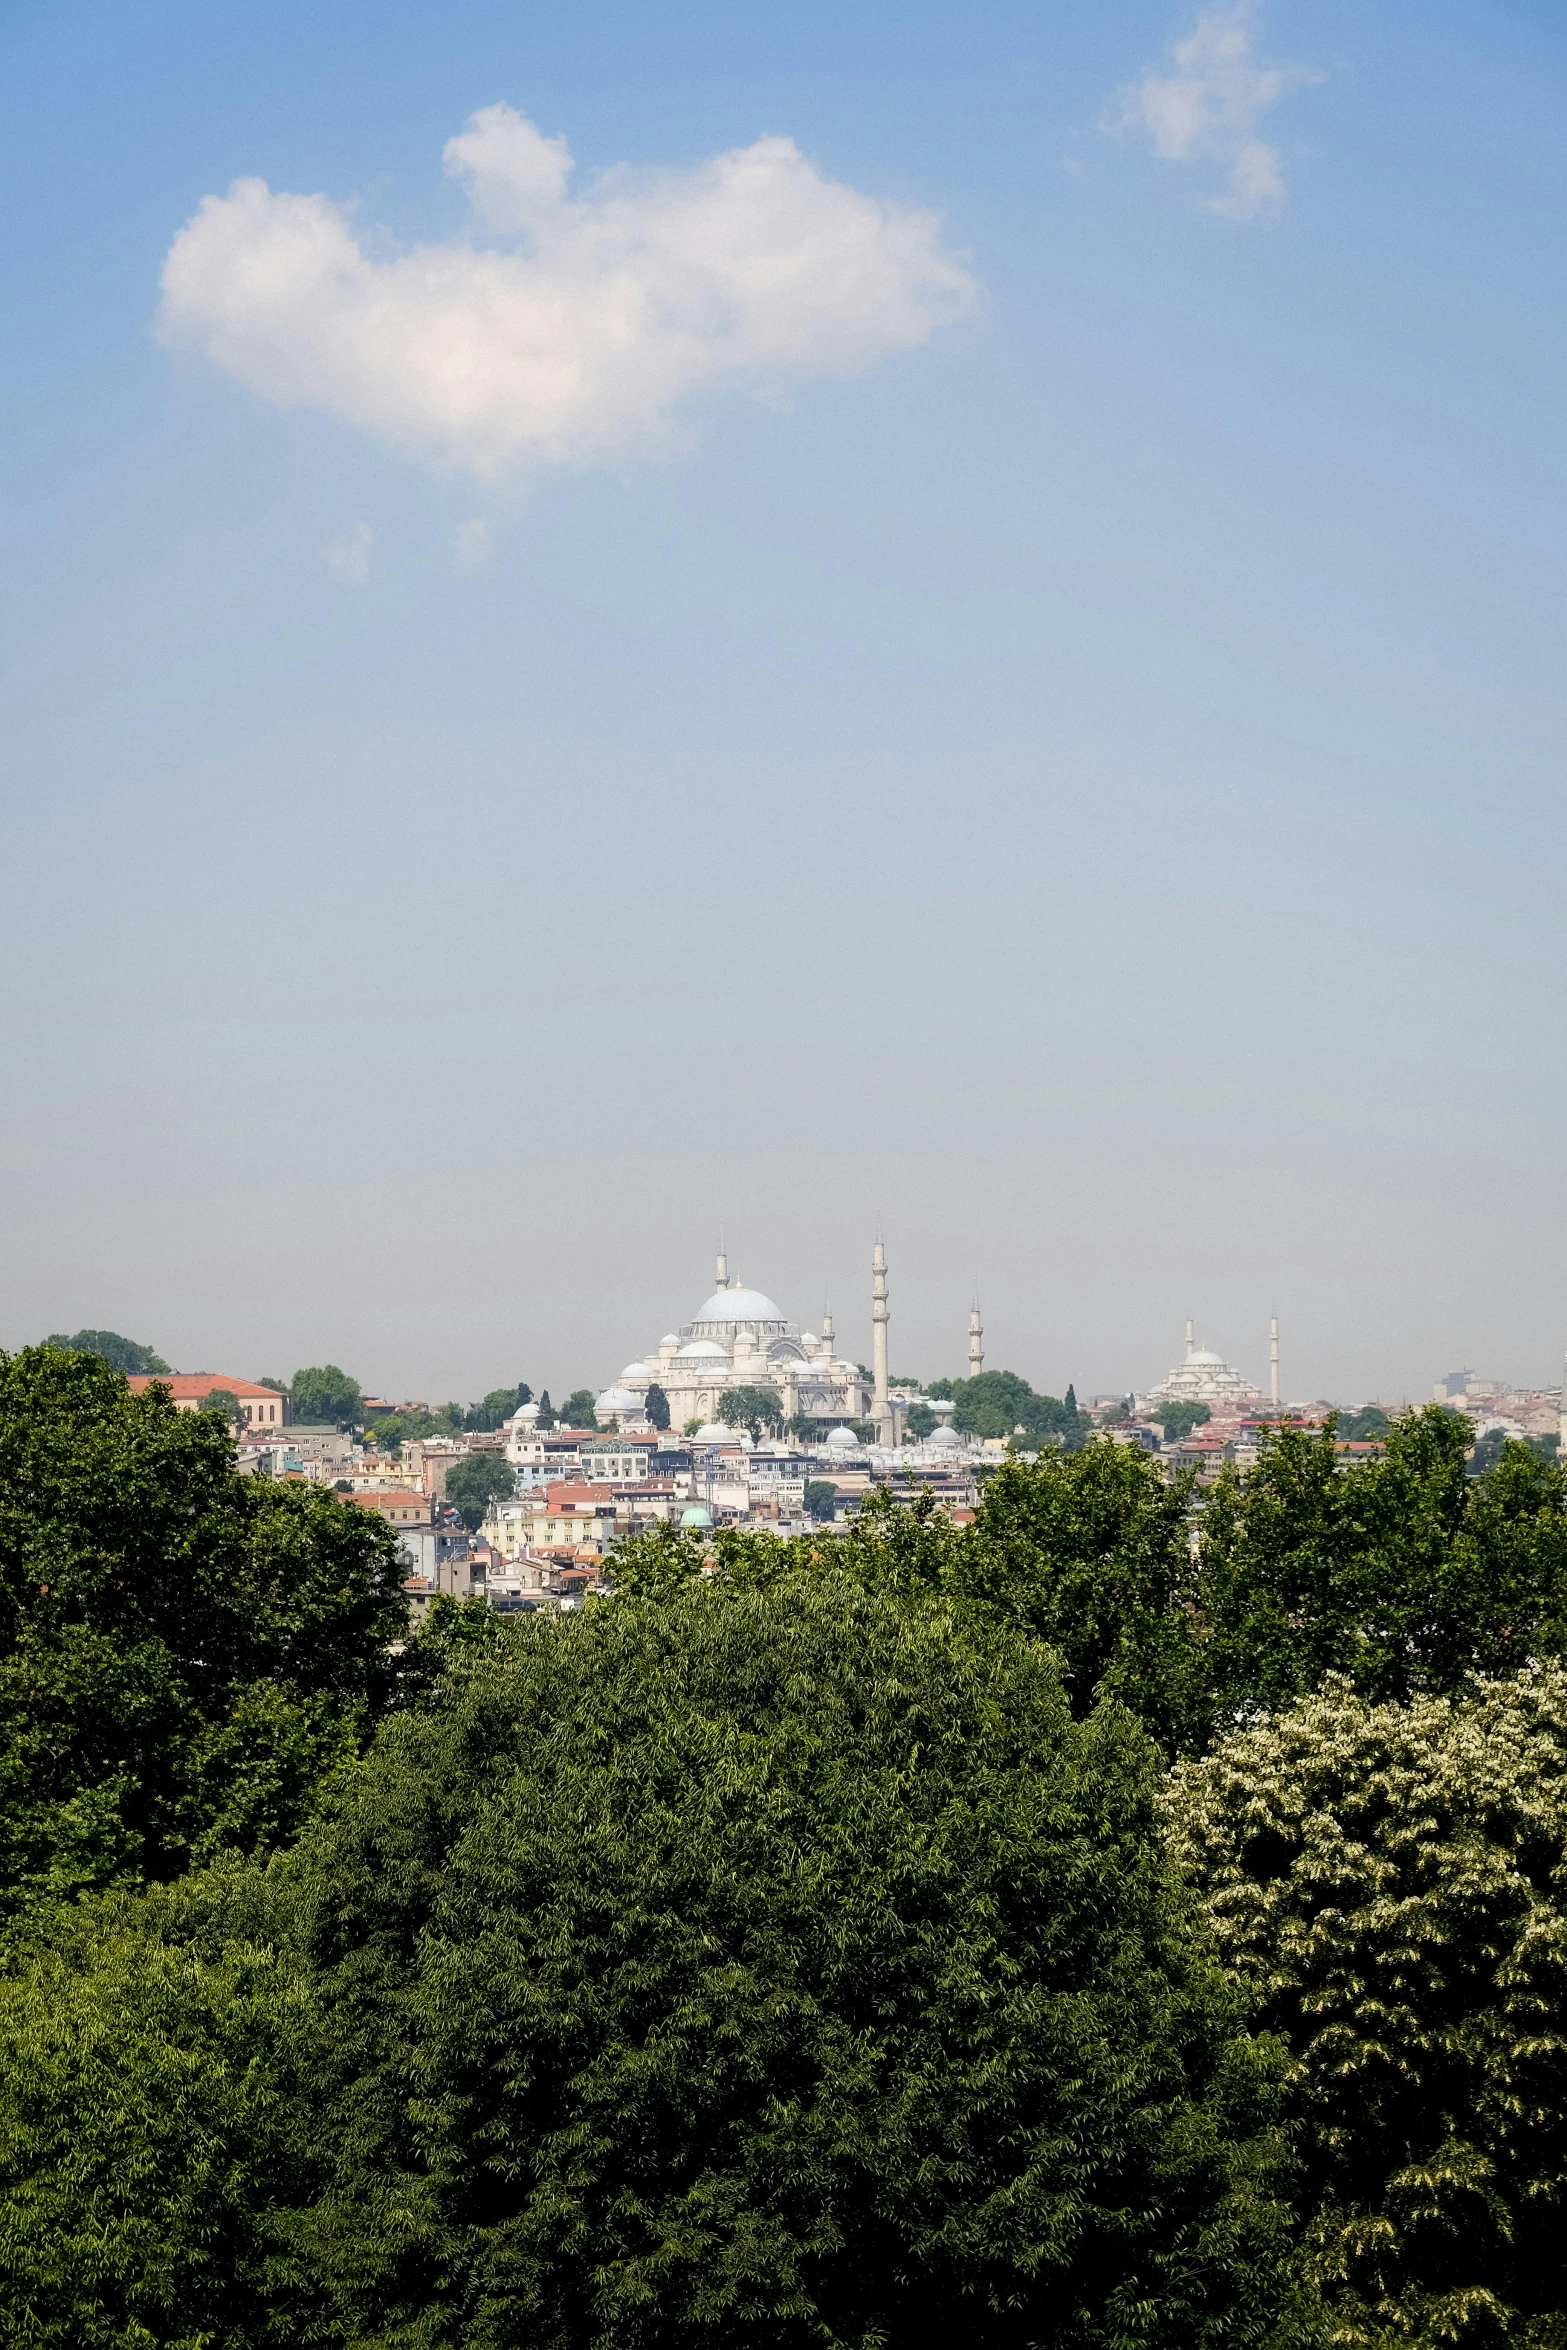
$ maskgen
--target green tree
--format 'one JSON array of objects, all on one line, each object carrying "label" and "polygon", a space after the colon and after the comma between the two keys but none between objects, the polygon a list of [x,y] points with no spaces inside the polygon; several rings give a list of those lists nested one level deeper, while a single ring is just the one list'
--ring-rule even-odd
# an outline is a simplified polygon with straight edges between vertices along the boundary
[{"label": "green tree", "polygon": [[1561,1656],[1567,1631],[1567,1493],[1561,1468],[1519,1444],[1509,1445],[1491,1473],[1472,1480],[1465,1471],[1470,1426],[1463,1417],[1430,1405],[1393,1422],[1382,1455],[1341,1467],[1332,1420],[1319,1432],[1283,1428],[1273,1433],[1246,1479],[1222,1474],[1207,1503],[1201,1533],[1201,1604],[1211,1629],[1209,1653],[1220,1718],[1286,1706],[1337,1671],[1370,1698],[1460,1689],[1471,1674],[1514,1671],[1540,1656]]},{"label": "green tree", "polygon": [[306,2086],[332,2178],[309,2229],[352,2341],[798,2345],[876,2342],[1246,2345],[1269,2340],[1278,2317],[1282,2218],[1269,2190],[1268,2062],[1243,2036],[1153,1828],[1153,1752],[1123,1711],[1074,1725],[1043,1651],[940,1606],[916,1608],[831,1576],[671,1590],[526,1629],[496,1662],[478,1664],[445,1705],[398,1719],[301,1853],[299,1914],[325,2051]]},{"label": "green tree", "polygon": [[48,1346],[95,1354],[122,1373],[130,1375],[167,1374],[171,1366],[150,1348],[111,1331],[84,1329],[71,1336],[55,1335],[42,1342]]},{"label": "green tree", "polygon": [[1092,1428],[1087,1415],[1060,1399],[1036,1394],[1027,1381],[1010,1372],[994,1370],[965,1381],[934,1382],[928,1392],[934,1395],[939,1388],[949,1389],[954,1402],[953,1425],[961,1432],[989,1439],[1011,1437],[1020,1427],[1025,1437],[1037,1443],[1055,1440],[1076,1450]]},{"label": "green tree", "polygon": [[837,1498],[837,1485],[830,1480],[811,1479],[804,1486],[804,1506],[810,1516],[823,1523],[831,1523],[834,1517]]},{"label": "green tree", "polygon": [[812,1442],[817,1434],[818,1422],[815,1416],[807,1413],[795,1413],[785,1421],[784,1433],[798,1443],[803,1444]]},{"label": "green tree", "polygon": [[488,1451],[469,1455],[452,1463],[446,1479],[446,1498],[459,1513],[469,1532],[477,1532],[495,1501],[513,1498],[516,1488],[515,1474],[500,1454]]},{"label": "green tree", "polygon": [[539,1416],[536,1425],[540,1431],[553,1430],[559,1423],[559,1416],[555,1412],[551,1404],[549,1392],[547,1388],[539,1396]]},{"label": "green tree", "polygon": [[305,1425],[335,1425],[346,1430],[360,1425],[362,1420],[362,1392],[358,1382],[334,1365],[296,1370],[290,1385],[293,1421]]},{"label": "green tree", "polygon": [[926,1403],[920,1402],[910,1406],[905,1418],[905,1427],[908,1435],[917,1440],[921,1440],[933,1434],[938,1424],[937,1416]]},{"label": "green tree", "polygon": [[1386,1436],[1392,1424],[1391,1416],[1377,1405],[1366,1405],[1357,1411],[1337,1413],[1338,1435],[1346,1441],[1379,1441]]},{"label": "green tree", "polygon": [[501,1387],[488,1392],[480,1403],[470,1406],[463,1416],[463,1427],[470,1432],[492,1432],[503,1426],[521,1406],[531,1400],[531,1388],[521,1382],[513,1386]]},{"label": "green tree", "polygon": [[387,1646],[406,1620],[394,1538],[366,1511],[341,1505],[318,1488],[237,1476],[228,1431],[214,1414],[177,1412],[161,1387],[133,1397],[120,1376],[92,1354],[39,1348],[0,1358],[0,1930],[29,1904],[176,1874],[195,1857],[227,1849],[262,1850],[293,1833],[323,1775],[356,1750],[393,1690]]},{"label": "green tree", "polygon": [[696,1435],[703,1424],[699,1416],[693,1416],[685,1421],[682,1425],[682,1433],[688,1438]]},{"label": "green tree", "polygon": [[671,1414],[667,1394],[656,1381],[648,1386],[645,1398],[645,1413],[649,1427],[658,1432],[665,1432],[670,1428]]},{"label": "green tree", "polygon": [[720,1398],[719,1417],[725,1426],[748,1430],[755,1442],[764,1429],[771,1434],[782,1433],[783,1417],[781,1398],[773,1388],[757,1385],[743,1385],[728,1390]]},{"label": "green tree", "polygon": [[1205,1403],[1195,1400],[1169,1400],[1153,1408],[1149,1416],[1159,1424],[1164,1441],[1169,1444],[1179,1443],[1197,1427],[1208,1423],[1212,1416],[1210,1407]]},{"label": "green tree", "polygon": [[569,1428],[592,1429],[596,1423],[596,1398],[593,1391],[582,1387],[569,1394],[561,1409],[562,1424]]},{"label": "green tree", "polygon": [[1328,2338],[1346,2345],[1556,2343],[1567,2329],[1561,2238],[1567,2145],[1567,1676],[1555,1665],[1451,1697],[1373,1705],[1337,1680],[1276,1719],[1233,1734],[1207,1758],[1177,1771],[1169,1803],[1175,1849],[1202,1892],[1221,1950],[1259,2025],[1282,2036],[1294,2056],[1290,2095],[1301,2163],[1302,2267],[1328,2307]]},{"label": "green tree", "polygon": [[233,1390],[216,1386],[203,1398],[199,1407],[202,1411],[214,1414],[232,1426],[241,1423],[242,1413],[238,1397]]}]

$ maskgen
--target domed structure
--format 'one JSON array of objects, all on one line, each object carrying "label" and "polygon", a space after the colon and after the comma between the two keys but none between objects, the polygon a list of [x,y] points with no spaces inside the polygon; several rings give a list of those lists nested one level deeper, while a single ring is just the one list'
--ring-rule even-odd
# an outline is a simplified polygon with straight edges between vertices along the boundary
[{"label": "domed structure", "polygon": [[1191,1401],[1209,1404],[1260,1401],[1262,1391],[1245,1378],[1244,1374],[1214,1351],[1195,1347],[1192,1322],[1187,1323],[1185,1360],[1156,1385],[1135,1399],[1140,1412],[1160,1402]]},{"label": "domed structure", "polygon": [[743,1440],[743,1433],[720,1422],[712,1422],[699,1426],[692,1441],[699,1444],[724,1444]]},{"label": "domed structure", "polygon": [[742,1283],[717,1291],[705,1302],[693,1319],[692,1329],[700,1329],[709,1323],[724,1327],[743,1322],[760,1326],[771,1325],[782,1331],[788,1327],[779,1307],[764,1293],[748,1289]]},{"label": "domed structure", "polygon": [[594,1407],[595,1417],[601,1426],[608,1427],[612,1422],[623,1427],[629,1422],[640,1422],[645,1409],[642,1395],[616,1383],[597,1397]]},{"label": "domed structure", "polygon": [[707,1432],[718,1423],[724,1395],[735,1388],[759,1388],[777,1395],[782,1419],[804,1418],[820,1426],[869,1417],[869,1383],[856,1363],[838,1357],[830,1316],[823,1319],[820,1337],[800,1331],[769,1294],[729,1279],[726,1256],[719,1252],[716,1287],[692,1318],[623,1372],[615,1387],[644,1399],[648,1385],[656,1383],[668,1399],[671,1429],[677,1431],[695,1420],[702,1425],[701,1442],[735,1442],[735,1431],[724,1427],[716,1437]]},{"label": "domed structure", "polygon": [[712,1517],[705,1507],[694,1503],[683,1511],[679,1522],[682,1529],[701,1530],[711,1529],[713,1525]]},{"label": "domed structure", "polygon": [[840,1426],[831,1430],[825,1441],[825,1450],[834,1453],[848,1453],[860,1450],[859,1439],[851,1429]]},{"label": "domed structure", "polygon": [[962,1440],[950,1425],[944,1424],[937,1427],[925,1442],[925,1449],[932,1452],[959,1454],[963,1451]]}]

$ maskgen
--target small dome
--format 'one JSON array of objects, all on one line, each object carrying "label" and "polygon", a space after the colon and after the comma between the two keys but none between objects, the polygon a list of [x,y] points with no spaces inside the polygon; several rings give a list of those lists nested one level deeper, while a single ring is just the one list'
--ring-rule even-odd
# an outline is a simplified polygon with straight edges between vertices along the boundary
[{"label": "small dome", "polygon": [[781,1321],[785,1318],[775,1302],[764,1294],[739,1285],[714,1293],[692,1318],[697,1324],[748,1321]]},{"label": "small dome", "polygon": [[695,1340],[679,1348],[678,1359],[687,1361],[694,1358],[705,1359],[725,1359],[725,1349],[715,1342],[708,1340]]},{"label": "small dome", "polygon": [[933,1450],[958,1452],[962,1449],[961,1439],[952,1427],[944,1424],[938,1427],[926,1441],[929,1449]]},{"label": "small dome", "polygon": [[642,1398],[622,1386],[616,1385],[607,1389],[596,1398],[595,1411],[619,1411],[638,1410],[642,1408]]},{"label": "small dome", "polygon": [[679,1344],[678,1333],[671,1332],[664,1335],[660,1342],[660,1351],[666,1348],[678,1348]]},{"label": "small dome", "polygon": [[841,1452],[859,1449],[859,1440],[851,1429],[844,1427],[836,1427],[830,1431],[826,1439],[826,1449]]},{"label": "small dome", "polygon": [[726,1425],[710,1421],[699,1428],[693,1441],[706,1444],[713,1443],[725,1443],[734,1441],[736,1432]]},{"label": "small dome", "polygon": [[683,1511],[679,1524],[684,1529],[711,1529],[713,1521],[708,1511],[702,1505],[692,1504]]},{"label": "small dome", "polygon": [[647,1365],[641,1359],[626,1365],[619,1377],[619,1385],[630,1386],[648,1382],[650,1375]]}]

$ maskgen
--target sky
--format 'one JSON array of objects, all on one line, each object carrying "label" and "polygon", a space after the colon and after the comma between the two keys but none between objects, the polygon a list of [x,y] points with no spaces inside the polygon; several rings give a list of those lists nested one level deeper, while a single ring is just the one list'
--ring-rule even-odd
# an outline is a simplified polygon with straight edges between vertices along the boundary
[{"label": "sky", "polygon": [[0,21],[0,772],[4,825],[0,1345],[94,1325],[150,1342],[176,1367],[276,1376],[328,1359],[389,1395],[468,1399],[503,1381],[600,1386],[701,1304],[722,1227],[733,1271],[868,1360],[870,1248],[886,1234],[895,1373],[957,1374],[977,1289],[990,1364],[1081,1395],[1148,1384],[1179,1358],[1184,1323],[1260,1381],[1277,1312],[1288,1395],[1400,1401],[1457,1366],[1531,1383],[1558,1377],[1567,1340],[1564,1065],[1567,677],[1567,14],[1539,0],[1173,6],[580,3],[12,1]]}]

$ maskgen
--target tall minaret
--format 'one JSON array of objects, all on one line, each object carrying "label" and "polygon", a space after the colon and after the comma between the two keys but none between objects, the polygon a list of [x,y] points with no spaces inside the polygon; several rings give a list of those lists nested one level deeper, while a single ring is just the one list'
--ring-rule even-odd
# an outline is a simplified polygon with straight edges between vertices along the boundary
[{"label": "tall minaret", "polygon": [[1278,1321],[1276,1314],[1271,1318],[1270,1333],[1270,1397],[1272,1405],[1277,1408],[1280,1399],[1279,1392],[1279,1354]]},{"label": "tall minaret", "polygon": [[830,1360],[835,1357],[835,1333],[830,1307],[824,1303],[821,1336],[826,1357]]},{"label": "tall minaret", "polygon": [[973,1379],[981,1374],[984,1360],[983,1345],[983,1330],[980,1305],[976,1295],[970,1318],[968,1345],[968,1376]]},{"label": "tall minaret", "polygon": [[723,1243],[722,1231],[716,1261],[716,1276],[715,1287],[717,1291],[724,1291],[728,1286],[728,1275],[727,1258]]},{"label": "tall minaret", "polygon": [[1194,1324],[1193,1319],[1187,1318],[1185,1342],[1186,1348],[1186,1359],[1189,1360],[1194,1350]]},{"label": "tall minaret", "polygon": [[872,1416],[876,1424],[878,1440],[884,1443],[892,1442],[892,1416],[888,1396],[888,1299],[885,1248],[879,1236],[873,1252],[873,1385]]}]

